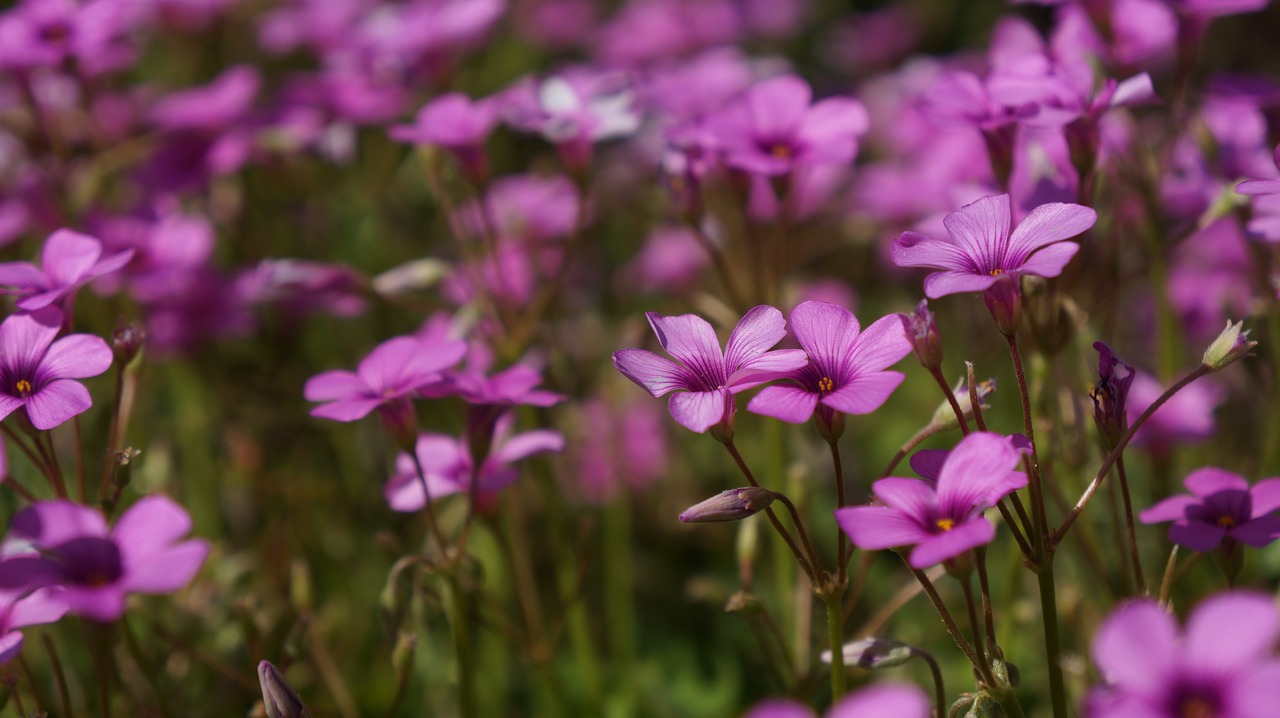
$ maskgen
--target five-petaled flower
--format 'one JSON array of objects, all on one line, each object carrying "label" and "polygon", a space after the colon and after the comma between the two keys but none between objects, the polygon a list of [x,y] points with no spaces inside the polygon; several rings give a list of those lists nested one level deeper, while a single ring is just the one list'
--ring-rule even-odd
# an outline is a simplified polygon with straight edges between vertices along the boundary
[{"label": "five-petaled flower", "polygon": [[99,277],[119,270],[132,259],[135,250],[127,249],[102,258],[102,244],[98,239],[66,229],[60,229],[50,235],[41,249],[41,268],[27,262],[0,262],[0,285],[7,285],[21,297],[16,306],[23,311],[34,311],[56,303],[66,311],[76,291],[85,284]]},{"label": "five-petaled flower", "polygon": [[739,322],[731,334],[723,354],[713,328],[703,319],[694,315],[664,316],[648,312],[647,317],[661,345],[679,364],[643,349],[626,349],[613,353],[614,365],[622,374],[658,397],[680,390],[669,399],[671,417],[688,429],[701,433],[718,424],[727,428],[734,411],[733,395],[759,385],[783,372],[793,371],[805,365],[807,359],[803,351],[791,349],[768,351],[785,336],[785,321],[780,311],[771,306],[761,305],[750,310]]},{"label": "five-petaled flower", "polygon": [[836,412],[865,415],[880,407],[905,378],[901,372],[885,371],[913,350],[898,315],[883,317],[862,332],[856,317],[849,311],[831,303],[813,300],[800,303],[791,313],[791,328],[809,359],[809,364],[774,376],[794,382],[766,387],[749,402],[748,411],[795,423],[805,422],[816,410],[825,427],[832,427]]},{"label": "five-petaled flower", "polygon": [[63,314],[55,307],[46,307],[36,312],[15,314],[0,322],[0,420],[24,406],[33,426],[42,430],[51,429],[88,409],[92,403],[88,390],[75,379],[97,376],[107,370],[112,362],[112,352],[102,338],[87,334],[73,334],[54,341],[63,322]]},{"label": "five-petaled flower", "polygon": [[1204,467],[1190,473],[1183,482],[1192,495],[1181,494],[1170,497],[1140,513],[1141,522],[1149,524],[1172,521],[1168,535],[1170,541],[1196,551],[1209,551],[1217,548],[1224,539],[1233,540],[1258,548],[1268,545],[1280,534],[1280,516],[1276,513],[1280,506],[1280,478],[1267,478],[1251,486],[1243,477],[1219,468]]},{"label": "five-petaled flower", "polygon": [[977,431],[962,439],[948,455],[941,467],[936,484],[924,480],[893,477],[879,480],[873,486],[874,494],[883,504],[836,509],[837,522],[856,546],[866,551],[914,545],[908,561],[914,568],[923,569],[953,558],[994,539],[995,527],[983,516],[983,512],[1009,493],[1028,484],[1026,474],[1014,470],[1023,455],[1008,437]]},{"label": "five-petaled flower", "polygon": [[407,401],[415,391],[426,385],[443,379],[442,372],[462,358],[466,351],[466,344],[461,341],[428,342],[416,337],[400,336],[383,342],[360,361],[355,372],[340,370],[326,371],[309,379],[304,388],[304,396],[311,401],[328,402],[311,409],[312,416],[348,422],[363,418],[376,408],[398,401]]}]

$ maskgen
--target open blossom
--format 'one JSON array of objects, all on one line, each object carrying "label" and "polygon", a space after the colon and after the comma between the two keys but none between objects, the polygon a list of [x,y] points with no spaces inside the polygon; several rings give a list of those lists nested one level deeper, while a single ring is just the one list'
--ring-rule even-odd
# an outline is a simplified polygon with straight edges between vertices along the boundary
[{"label": "open blossom", "polygon": [[1272,656],[1280,626],[1280,616],[1271,597],[1247,592],[1231,592],[1211,597],[1199,605],[1188,619],[1185,631],[1180,631],[1175,618],[1153,601],[1144,599],[1123,604],[1104,621],[1093,641],[1092,654],[1105,683],[1091,691],[1085,709],[1086,718],[1264,718],[1275,714],[1275,706],[1280,705],[1280,662]]},{"label": "open blossom", "polygon": [[[931,713],[931,706],[928,698],[918,687],[904,684],[884,683],[864,688],[843,698],[828,709],[824,718],[927,718]],[[791,700],[771,699],[757,705],[743,718],[817,718],[816,714],[805,705]]]},{"label": "open blossom", "polygon": [[[23,634],[18,628],[57,622],[67,611],[68,607],[62,596],[62,589],[54,587],[31,590],[24,588],[0,588],[0,666],[19,656],[23,645]],[[35,553],[28,547],[22,546],[22,542],[13,542],[0,549],[4,555],[0,559],[23,555],[31,555]]]},{"label": "open blossom", "polygon": [[62,597],[71,612],[98,621],[114,621],[124,612],[126,596],[131,593],[170,593],[188,584],[209,553],[209,544],[201,539],[181,540],[191,529],[191,519],[184,509],[163,495],[151,495],[136,502],[110,528],[98,510],[63,500],[39,502],[23,510],[14,518],[10,533],[16,538],[32,542],[39,553],[12,557],[0,561],[0,588],[62,587]]},{"label": "open blossom", "polygon": [[51,429],[88,409],[92,403],[88,390],[76,380],[96,376],[107,370],[112,362],[112,351],[100,337],[87,334],[71,334],[55,341],[63,320],[62,312],[53,307],[46,307],[35,313],[11,315],[0,324],[0,420],[23,406],[35,428],[44,430]]},{"label": "open blossom", "polygon": [[732,418],[734,395],[772,379],[780,373],[799,369],[808,361],[803,351],[787,349],[768,351],[785,336],[785,322],[780,311],[771,306],[761,305],[750,310],[735,327],[723,352],[711,324],[694,315],[664,316],[651,312],[646,315],[661,345],[678,363],[641,349],[626,349],[613,353],[614,365],[622,374],[658,397],[680,390],[669,401],[669,412],[677,422],[698,434]]},{"label": "open blossom", "polygon": [[442,379],[441,372],[457,362],[466,353],[466,344],[460,341],[426,342],[416,337],[395,337],[379,345],[357,365],[356,371],[334,370],[324,372],[309,379],[304,389],[304,395],[310,401],[325,402],[311,410],[312,416],[347,422],[361,419],[375,409],[388,403],[407,399],[419,388]]},{"label": "open blossom", "polygon": [[1191,493],[1171,496],[1139,514],[1141,521],[1148,524],[1172,521],[1169,531],[1169,541],[1196,551],[1211,551],[1225,539],[1232,539],[1260,549],[1280,535],[1280,516],[1276,513],[1280,506],[1280,478],[1265,479],[1252,486],[1241,476],[1219,468],[1206,467],[1194,471],[1186,477],[1184,484]]},{"label": "open blossom", "polygon": [[933,299],[960,292],[984,292],[1001,282],[1015,282],[1023,275],[1056,277],[1079,248],[1077,243],[1064,241],[1092,227],[1097,216],[1093,210],[1076,204],[1054,203],[1038,206],[1010,232],[1012,219],[1009,194],[980,198],[943,219],[949,238],[938,239],[914,232],[905,232],[893,243],[892,258],[896,265],[910,267],[926,267],[941,270],[926,277],[924,284],[926,295]]},{"label": "open blossom", "polygon": [[77,289],[99,277],[119,270],[133,258],[134,250],[127,249],[102,258],[103,244],[98,239],[67,229],[60,229],[51,234],[42,247],[40,268],[28,262],[0,262],[0,285],[10,286],[21,297],[17,302],[18,309],[34,311],[55,303],[65,310]]},{"label": "open blossom", "polygon": [[1008,493],[1027,485],[1027,475],[1016,470],[1022,454],[1007,437],[978,431],[964,438],[950,453],[941,467],[936,484],[916,479],[891,477],[874,482],[873,491],[882,504],[836,509],[837,522],[856,546],[866,551],[914,545],[909,560],[913,567],[923,569],[956,557],[975,547],[994,540],[995,528],[982,514]]},{"label": "open blossom", "polygon": [[706,129],[727,165],[748,172],[771,176],[789,174],[799,167],[826,163],[845,164],[852,160],[858,147],[857,138],[867,131],[870,122],[863,104],[852,98],[831,98],[811,104],[812,93],[808,84],[798,76],[786,75],[761,82],[748,89],[738,100],[707,120]]},{"label": "open blossom", "polygon": [[424,106],[416,115],[413,124],[392,126],[389,131],[390,137],[396,141],[442,147],[452,152],[463,169],[473,181],[482,181],[486,174],[484,144],[499,120],[497,104],[491,99],[473,101],[463,93],[447,93],[436,98]]},{"label": "open blossom", "polygon": [[867,414],[880,407],[905,378],[903,373],[885,370],[911,352],[911,345],[905,335],[901,321],[896,314],[882,318],[862,332],[852,312],[828,302],[814,300],[801,303],[791,313],[792,330],[809,359],[809,364],[777,375],[791,382],[766,387],[749,402],[747,410],[794,423],[806,421],[818,410],[826,423],[831,424],[832,413]]}]

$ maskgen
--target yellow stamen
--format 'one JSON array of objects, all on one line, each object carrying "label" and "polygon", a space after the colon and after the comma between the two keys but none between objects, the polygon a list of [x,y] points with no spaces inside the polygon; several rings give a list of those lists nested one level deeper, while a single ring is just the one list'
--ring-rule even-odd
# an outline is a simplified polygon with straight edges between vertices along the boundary
[{"label": "yellow stamen", "polygon": [[25,395],[30,393],[33,388],[30,382],[24,379],[21,379],[16,382],[16,388],[19,393]]},{"label": "yellow stamen", "polygon": [[1233,527],[1237,524],[1235,520],[1232,516],[1226,515],[1222,515],[1217,521],[1218,525],[1224,528],[1229,528]]},{"label": "yellow stamen", "polygon": [[935,524],[938,528],[944,531],[949,531],[953,529],[956,523],[954,519],[948,518],[937,519]]},{"label": "yellow stamen", "polygon": [[988,275],[993,276],[999,276],[1003,274],[1003,270],[999,268],[991,269]]},{"label": "yellow stamen", "polygon": [[834,385],[831,379],[823,376],[818,383],[819,392],[829,392],[833,390]]}]

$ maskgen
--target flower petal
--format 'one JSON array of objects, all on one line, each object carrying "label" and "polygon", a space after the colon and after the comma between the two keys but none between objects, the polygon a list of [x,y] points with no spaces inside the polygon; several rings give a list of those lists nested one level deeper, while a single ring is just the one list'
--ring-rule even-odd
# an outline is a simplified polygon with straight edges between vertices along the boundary
[{"label": "flower petal", "polygon": [[713,391],[678,393],[671,396],[669,402],[669,410],[672,417],[681,425],[697,433],[703,433],[723,419],[728,400],[732,401],[731,395],[723,389]]},{"label": "flower petal", "polygon": [[1164,612],[1153,600],[1137,600],[1125,604],[1116,610],[1103,622],[1093,640],[1092,651],[1095,662],[1104,680],[1119,688],[1150,694],[1165,685],[1178,655],[1178,630],[1173,618]]},{"label": "flower petal", "polygon": [[193,529],[189,513],[170,498],[162,494],[155,494],[143,498],[132,505],[117,521],[112,530],[112,536],[121,547],[124,558],[144,556],[156,547],[161,548],[186,536]]},{"label": "flower petal", "polygon": [[42,268],[51,281],[53,287],[66,287],[74,284],[84,277],[101,255],[102,245],[100,241],[87,235],[65,229],[60,229],[51,234],[42,248],[41,255]]},{"label": "flower petal", "polygon": [[1009,253],[1009,234],[1011,218],[1010,199],[1008,194],[987,196],[973,202],[946,216],[943,222],[952,240],[968,259],[970,267],[978,274],[986,274],[995,269],[1010,269],[1005,260]]},{"label": "flower petal", "polygon": [[1006,258],[1015,266],[1024,262],[1037,249],[1077,236],[1092,227],[1098,218],[1096,212],[1088,207],[1069,203],[1050,203],[1036,207],[1019,223],[1010,236]]},{"label": "flower petal", "polygon": [[646,315],[663,349],[686,366],[696,380],[689,389],[710,390],[723,385],[727,374],[718,339],[711,325],[705,320],[695,315],[662,316],[651,312]]},{"label": "flower petal", "polygon": [[875,482],[872,487],[875,496],[891,508],[905,513],[915,519],[917,523],[923,525],[932,520],[935,513],[936,497],[933,486],[925,481],[907,478],[889,477]]},{"label": "flower petal", "polygon": [[795,132],[809,108],[812,93],[807,82],[795,75],[784,75],[760,82],[749,89],[744,96],[753,121],[754,135],[759,136],[788,136]]},{"label": "flower petal", "polygon": [[876,550],[911,545],[927,539],[930,535],[910,516],[893,508],[874,506],[840,508],[835,511],[837,522],[841,528],[849,537],[852,543],[863,550]]},{"label": "flower petal", "polygon": [[1280,515],[1264,515],[1228,529],[1228,535],[1233,538],[1255,548],[1263,548],[1280,536]]},{"label": "flower petal", "polygon": [[834,409],[850,414],[865,414],[873,412],[881,406],[905,379],[905,374],[892,371],[883,371],[859,376],[822,398],[822,403]]},{"label": "flower petal", "polygon": [[1149,524],[1171,521],[1186,520],[1188,507],[1198,506],[1202,503],[1198,498],[1183,494],[1170,497],[1139,513],[1139,518],[1142,523]]},{"label": "flower petal", "polygon": [[860,333],[860,326],[855,316],[848,310],[826,301],[809,300],[798,305],[791,312],[791,327],[796,338],[813,363],[823,371],[836,372],[844,363]]},{"label": "flower petal", "polygon": [[52,623],[57,621],[67,612],[68,608],[61,597],[61,591],[56,588],[40,588],[15,602],[9,613],[7,627],[15,628]]},{"label": "flower petal", "polygon": [[771,306],[759,305],[747,312],[734,328],[727,342],[724,355],[725,374],[732,375],[748,362],[760,356],[784,338],[786,334],[785,319],[779,310]]},{"label": "flower petal", "polygon": [[995,276],[952,271],[933,273],[926,278],[923,285],[927,298],[934,299],[957,293],[982,292],[991,287],[999,278]]},{"label": "flower petal", "polygon": [[30,371],[37,366],[40,358],[59,332],[63,318],[62,313],[55,308],[49,307],[35,312],[15,314],[8,317],[0,325],[0,358],[7,367],[17,370]]},{"label": "flower petal", "polygon": [[71,334],[52,343],[41,361],[37,375],[43,378],[56,379],[75,379],[92,377],[102,374],[111,366],[113,359],[112,351],[103,339],[97,336],[88,334]]},{"label": "flower petal", "polygon": [[11,530],[20,537],[26,538],[43,547],[54,546],[81,536],[104,537],[110,532],[101,514],[91,508],[63,500],[39,502],[19,512],[11,522]]},{"label": "flower petal", "polygon": [[175,591],[187,585],[202,566],[210,550],[210,545],[205,540],[193,539],[148,555],[145,561],[127,567],[125,576],[122,581],[124,588],[130,591],[144,593],[167,593]]},{"label": "flower petal", "polygon": [[973,548],[990,543],[995,538],[995,527],[984,517],[976,517],[975,519],[959,524],[951,530],[933,535],[921,543],[912,551],[909,561],[914,568],[923,569],[931,567],[951,558],[956,557]]},{"label": "flower petal", "polygon": [[539,453],[564,451],[565,445],[565,437],[559,431],[545,429],[526,432],[513,436],[492,452],[491,458],[500,464],[509,464]]},{"label": "flower petal", "polygon": [[29,418],[35,427],[42,430],[51,429],[92,407],[92,402],[88,390],[79,382],[68,379],[52,381],[27,397],[26,407]]},{"label": "flower petal", "polygon": [[[996,487],[1025,486],[1026,476],[1014,470],[1020,462],[1020,454],[1006,437],[988,432],[975,432],[961,440],[951,452],[943,466],[938,481],[938,507],[941,515],[959,520],[974,508],[989,506]],[[1010,475],[1019,474],[1019,478]]]},{"label": "flower petal", "polygon": [[726,379],[725,386],[735,394],[754,387],[771,380],[793,376],[797,370],[807,365],[809,360],[804,351],[799,349],[781,349],[767,352],[744,363]]},{"label": "flower petal", "polygon": [[1184,480],[1184,486],[1196,496],[1202,499],[1222,491],[1230,490],[1249,491],[1249,485],[1246,479],[1239,475],[1217,467],[1204,467],[1191,472]]},{"label": "flower petal", "polygon": [[1262,479],[1250,488],[1250,492],[1252,504],[1252,517],[1258,517],[1280,509],[1280,478],[1272,478]]},{"label": "flower petal", "polygon": [[1080,247],[1077,243],[1064,241],[1038,250],[1022,263],[1018,271],[1022,274],[1049,278],[1058,276],[1069,261],[1077,252]]},{"label": "flower petal", "polygon": [[1171,525],[1168,532],[1168,539],[1172,542],[1189,549],[1202,552],[1210,551],[1218,546],[1225,534],[1225,528],[1213,525],[1192,521],[1190,522],[1176,522]]},{"label": "flower petal", "polygon": [[774,418],[791,423],[800,424],[811,418],[818,402],[818,394],[806,390],[800,387],[789,385],[776,385],[766,387],[750,400],[746,409],[753,413]]},{"label": "flower petal", "polygon": [[955,243],[936,239],[920,233],[908,231],[902,233],[891,245],[891,256],[895,265],[905,267],[929,267],[967,272],[975,271],[973,265],[966,254]]},{"label": "flower petal", "polygon": [[940,449],[926,449],[915,452],[909,459],[909,464],[916,473],[925,479],[936,482],[949,451]]},{"label": "flower petal", "polygon": [[653,353],[642,349],[623,349],[612,354],[615,368],[626,377],[648,391],[656,398],[677,389],[695,390],[699,388],[696,379],[688,369]]},{"label": "flower petal", "polygon": [[848,370],[859,373],[879,371],[895,364],[912,352],[912,346],[906,335],[900,315],[893,314],[881,318],[868,327],[854,340],[852,348],[846,357]]},{"label": "flower petal", "polygon": [[1187,621],[1183,648],[1181,652],[1183,662],[1214,675],[1222,675],[1246,670],[1270,655],[1280,634],[1280,616],[1271,597],[1242,591],[1216,595],[1203,601],[1195,610]]},{"label": "flower petal", "polygon": [[352,372],[344,370],[330,370],[312,377],[305,383],[303,394],[308,401],[327,401],[343,399],[368,398],[371,392],[368,386],[357,376]]},{"label": "flower petal", "polygon": [[871,718],[880,716],[898,718],[929,718],[931,704],[925,693],[915,686],[885,683],[866,687],[851,695],[842,699],[828,710],[825,718]]},{"label": "flower petal", "polygon": [[1276,706],[1280,704],[1280,662],[1272,660],[1260,666],[1252,667],[1245,673],[1236,679],[1231,687],[1231,704],[1236,715],[1242,718],[1269,718],[1274,715]]},{"label": "flower petal", "polygon": [[310,412],[310,416],[344,422],[352,422],[363,418],[383,403],[383,399],[377,398],[371,399],[344,399],[314,407]]}]

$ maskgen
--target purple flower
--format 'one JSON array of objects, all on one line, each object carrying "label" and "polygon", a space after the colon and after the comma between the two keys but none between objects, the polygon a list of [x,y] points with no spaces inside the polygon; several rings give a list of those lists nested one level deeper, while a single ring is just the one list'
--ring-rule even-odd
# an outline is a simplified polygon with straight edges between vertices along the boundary
[{"label": "purple flower", "polygon": [[107,370],[112,362],[112,351],[100,337],[87,334],[73,334],[54,341],[62,322],[62,313],[51,306],[33,313],[12,315],[0,323],[0,420],[24,406],[33,425],[40,430],[49,430],[92,407],[92,401],[86,388],[74,379],[97,376]]},{"label": "purple flower", "polygon": [[0,589],[0,665],[7,663],[18,656],[23,646],[23,633],[17,629],[29,626],[53,623],[58,621],[69,609],[62,597],[62,590],[55,587],[32,590],[24,589],[8,590]]},{"label": "purple flower", "polygon": [[583,168],[590,155],[591,143],[632,135],[639,129],[641,118],[633,103],[633,93],[622,75],[590,69],[576,68],[541,80],[526,78],[505,93],[502,98],[507,121],[516,129],[540,135],[557,146],[566,162],[575,170]]},{"label": "purple flower", "polygon": [[761,305],[750,310],[735,327],[723,352],[711,324],[694,315],[664,316],[651,312],[646,315],[661,345],[679,364],[643,349],[626,349],[613,353],[614,366],[623,374],[658,398],[676,390],[685,390],[673,395],[669,402],[670,413],[676,421],[690,430],[701,433],[732,418],[734,394],[759,385],[781,373],[800,369],[807,361],[804,351],[787,349],[768,351],[785,336],[785,322],[780,311],[773,307]]},{"label": "purple flower", "polygon": [[30,312],[56,303],[66,311],[77,289],[100,276],[117,271],[132,259],[134,252],[130,248],[102,259],[103,245],[98,239],[66,229],[60,229],[51,234],[41,249],[41,268],[27,262],[12,262],[0,263],[0,285],[10,285],[22,298],[17,301],[18,308]]},{"label": "purple flower", "polygon": [[1094,639],[1092,652],[1105,684],[1094,688],[1086,703],[1087,718],[1259,718],[1274,715],[1276,705],[1280,705],[1280,662],[1271,658],[1280,625],[1274,601],[1268,596],[1246,592],[1230,592],[1211,597],[1200,604],[1188,619],[1185,632],[1180,632],[1175,618],[1151,600],[1137,600],[1122,605],[1105,620]]},{"label": "purple flower", "polygon": [[913,545],[909,561],[914,568],[923,569],[953,558],[994,539],[995,528],[982,513],[1005,495],[1028,484],[1026,474],[1014,470],[1021,460],[1021,453],[1006,436],[977,431],[962,439],[943,462],[935,488],[927,481],[905,478],[883,478],[872,485],[875,496],[885,504],[837,509],[835,513],[838,523],[856,546],[867,551]]},{"label": "purple flower", "polygon": [[425,342],[418,337],[394,337],[376,347],[358,365],[356,371],[331,370],[312,377],[305,385],[304,396],[310,401],[327,402],[311,410],[312,416],[347,422],[361,419],[373,410],[390,402],[407,399],[419,388],[442,379],[441,372],[458,361],[466,352],[466,343],[459,341]]},{"label": "purple flower", "polygon": [[853,159],[858,145],[857,138],[866,132],[870,122],[865,107],[853,98],[832,98],[811,104],[812,93],[808,84],[798,76],[786,75],[761,82],[753,86],[723,111],[707,120],[706,130],[722,153],[726,165],[748,172],[771,176],[787,175],[799,167],[825,163],[846,164]]},{"label": "purple flower", "polygon": [[431,101],[418,112],[412,125],[401,125],[390,127],[389,134],[392,139],[402,142],[443,147],[453,153],[470,180],[480,182],[486,175],[484,144],[499,119],[496,104],[491,100],[473,101],[463,93],[448,93]]},{"label": "purple flower", "polygon": [[179,540],[192,529],[188,513],[165,495],[152,495],[137,501],[110,527],[96,510],[64,500],[38,502],[16,515],[11,528],[13,536],[33,542],[40,554],[18,556],[0,561],[0,586],[8,588],[61,586],[63,599],[71,612],[99,621],[114,621],[124,612],[127,593],[170,593],[186,585],[203,563],[210,549],[206,540]]},{"label": "purple flower", "polygon": [[[928,718],[931,712],[931,705],[926,695],[917,687],[903,684],[883,683],[864,688],[842,699],[830,707],[824,718]],[[755,706],[744,718],[816,718],[816,714],[805,705],[791,700],[770,699]]]},{"label": "purple flower", "polygon": [[[1178,445],[1187,445],[1204,440],[1212,435],[1215,429],[1214,411],[1224,398],[1221,388],[1207,379],[1202,379],[1183,388],[1148,418],[1135,434],[1132,445],[1149,447],[1152,451],[1163,453]],[[1126,408],[1130,425],[1166,390],[1155,378],[1140,370],[1131,385],[1128,404]]]},{"label": "purple flower", "polygon": [[1204,552],[1215,548],[1227,537],[1257,548],[1265,547],[1280,535],[1280,517],[1275,513],[1280,507],[1280,478],[1265,479],[1252,486],[1241,476],[1219,468],[1206,467],[1191,472],[1183,482],[1192,495],[1174,495],[1140,513],[1141,522],[1149,524],[1172,521],[1169,531],[1169,541],[1193,550]]},{"label": "purple flower", "polygon": [[790,379],[794,384],[777,384],[765,388],[749,402],[747,410],[793,423],[801,423],[811,418],[817,409],[826,425],[831,425],[835,412],[866,414],[880,407],[905,378],[903,373],[885,370],[912,351],[898,315],[883,317],[861,333],[857,318],[849,311],[831,303],[812,300],[801,303],[793,309],[790,317],[792,330],[809,359],[809,364],[773,377]]},{"label": "purple flower", "polygon": [[[537,430],[511,435],[514,419],[509,414],[498,422],[492,446],[478,472],[478,490],[481,497],[489,497],[518,478],[519,471],[511,464],[540,453],[564,451],[566,441],[560,432],[552,430]],[[422,465],[429,495],[432,500],[449,495],[468,491],[473,479],[474,459],[468,447],[468,440],[440,434],[424,433],[419,436],[415,447],[418,458]],[[419,511],[425,504],[422,487],[412,457],[402,453],[397,459],[396,471],[385,486],[384,495],[393,510],[401,512]]]},{"label": "purple flower", "polygon": [[1101,437],[1109,450],[1115,446],[1128,427],[1127,407],[1129,391],[1137,374],[1133,367],[1117,357],[1107,344],[1099,341],[1092,345],[1099,353],[1099,381],[1089,393],[1094,404],[1094,418]]},{"label": "purple flower", "polygon": [[892,245],[892,260],[899,266],[933,268],[943,270],[927,276],[924,283],[926,296],[934,299],[959,292],[986,292],[1000,282],[1014,282],[1023,275],[1056,277],[1079,248],[1078,243],[1062,241],[1082,233],[1093,225],[1097,216],[1093,210],[1076,204],[1055,203],[1038,206],[1010,233],[1011,213],[1009,194],[981,198],[948,215],[943,221],[950,238],[941,240],[914,232],[904,232]]}]

